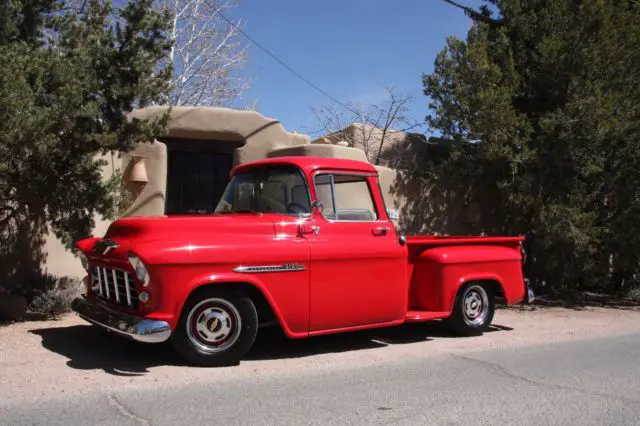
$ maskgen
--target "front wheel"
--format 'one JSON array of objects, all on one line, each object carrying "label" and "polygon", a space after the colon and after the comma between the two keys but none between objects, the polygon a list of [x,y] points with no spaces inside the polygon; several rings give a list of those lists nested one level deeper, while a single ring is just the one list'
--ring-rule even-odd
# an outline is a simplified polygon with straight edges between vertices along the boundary
[{"label": "front wheel", "polygon": [[493,319],[495,312],[495,303],[493,294],[481,283],[469,283],[461,288],[456,297],[451,317],[447,321],[451,328],[459,334],[466,335],[475,335],[487,330]]},{"label": "front wheel", "polygon": [[171,338],[174,347],[179,354],[190,363],[202,366],[221,366],[237,364],[253,345],[257,334],[258,324],[258,318],[256,309],[251,299],[243,295],[237,295],[227,292],[221,292],[214,289],[208,289],[189,298],[184,307],[178,324]]}]

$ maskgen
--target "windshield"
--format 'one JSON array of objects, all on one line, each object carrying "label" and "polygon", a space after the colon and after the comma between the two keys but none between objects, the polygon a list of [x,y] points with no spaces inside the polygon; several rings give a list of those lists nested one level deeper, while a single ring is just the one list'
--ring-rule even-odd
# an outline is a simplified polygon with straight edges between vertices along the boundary
[{"label": "windshield", "polygon": [[216,208],[214,213],[252,212],[263,213],[274,213],[286,215],[297,215],[310,213],[310,201],[305,179],[298,168],[284,166],[273,166],[253,169],[233,176]]}]

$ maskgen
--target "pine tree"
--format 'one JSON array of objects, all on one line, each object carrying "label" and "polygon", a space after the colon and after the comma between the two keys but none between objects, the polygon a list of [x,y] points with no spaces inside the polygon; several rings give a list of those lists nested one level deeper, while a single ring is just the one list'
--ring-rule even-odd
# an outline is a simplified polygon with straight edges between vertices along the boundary
[{"label": "pine tree", "polygon": [[[527,235],[529,256],[526,271],[534,280],[557,289],[596,288],[617,291],[633,282],[640,271],[640,137],[640,3],[626,0],[551,0],[547,1],[491,0],[478,12],[484,19],[476,19],[465,40],[451,38],[436,60],[434,72],[423,76],[424,93],[431,99],[430,127],[447,138],[476,142],[458,144],[447,162],[441,165],[441,175],[469,186],[491,187],[498,196],[502,227],[494,231]],[[483,194],[475,194],[481,203]]]},{"label": "pine tree", "polygon": [[42,243],[42,235],[49,228],[68,245],[77,237],[87,235],[93,224],[95,213],[108,217],[113,214],[116,180],[102,180],[101,169],[105,166],[104,155],[129,151],[138,143],[148,141],[165,131],[166,118],[147,122],[127,120],[126,114],[135,108],[163,101],[168,94],[171,69],[157,66],[167,58],[170,46],[166,32],[171,17],[152,8],[152,0],[132,0],[114,14],[109,1],[89,0],[82,12],[64,9],[60,0],[0,0],[0,112],[0,234],[4,239],[0,253],[0,286],[13,276],[24,276],[24,271],[35,273],[41,259],[37,253]]}]

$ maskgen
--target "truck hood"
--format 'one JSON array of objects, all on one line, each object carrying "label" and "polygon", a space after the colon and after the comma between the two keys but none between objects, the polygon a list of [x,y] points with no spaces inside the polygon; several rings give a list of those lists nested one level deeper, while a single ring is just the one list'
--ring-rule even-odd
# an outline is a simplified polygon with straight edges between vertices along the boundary
[{"label": "truck hood", "polygon": [[160,239],[165,240],[199,240],[223,234],[232,234],[237,236],[248,235],[271,235],[275,233],[274,223],[281,219],[281,215],[242,213],[200,216],[167,216],[145,217],[131,217],[120,219],[112,223],[103,238],[119,242],[129,242],[142,243]]},{"label": "truck hood", "polygon": [[[148,263],[166,263],[188,261],[198,263],[199,259],[211,261],[210,250],[216,250],[218,254],[223,253],[240,254],[245,255],[247,247],[265,248],[265,242],[276,238],[297,237],[299,218],[272,214],[239,213],[201,216],[179,216],[133,217],[120,219],[112,223],[102,238],[88,238],[77,242],[76,246],[85,254],[90,261],[99,261],[121,267],[126,264],[128,254],[132,252]],[[217,251],[217,249],[225,246],[233,250]]]}]

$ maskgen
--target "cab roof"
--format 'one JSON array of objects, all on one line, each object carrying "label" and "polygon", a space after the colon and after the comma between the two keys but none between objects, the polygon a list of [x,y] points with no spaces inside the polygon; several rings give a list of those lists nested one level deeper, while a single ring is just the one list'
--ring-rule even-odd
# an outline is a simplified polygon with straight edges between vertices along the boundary
[{"label": "cab roof", "polygon": [[241,172],[257,166],[280,165],[291,165],[296,166],[302,170],[307,174],[319,169],[326,169],[344,171],[360,172],[377,174],[378,173],[374,166],[367,162],[338,158],[313,157],[293,156],[286,157],[278,157],[248,162],[237,166],[232,170],[231,174]]}]

